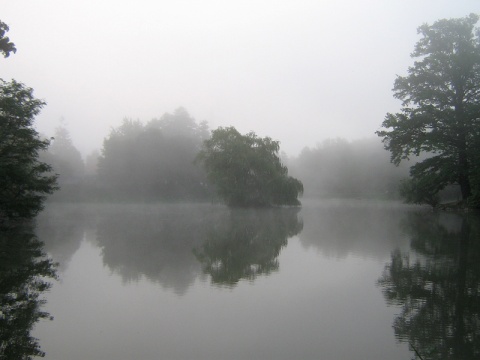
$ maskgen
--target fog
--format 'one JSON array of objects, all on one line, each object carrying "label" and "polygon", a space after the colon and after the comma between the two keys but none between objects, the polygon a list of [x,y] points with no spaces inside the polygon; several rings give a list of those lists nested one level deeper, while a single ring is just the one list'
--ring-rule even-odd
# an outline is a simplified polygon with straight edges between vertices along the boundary
[{"label": "fog", "polygon": [[[104,141],[101,153],[92,153],[83,161],[66,128],[62,125],[56,129],[50,148],[40,154],[40,159],[51,165],[58,178],[59,190],[48,198],[53,201],[174,202],[220,202],[223,198],[218,189],[218,185],[207,174],[203,163],[198,157],[202,144],[209,136],[209,128],[206,122],[197,123],[184,108],[178,108],[172,113],[167,113],[146,123],[126,118],[119,127],[113,128]],[[303,183],[303,198],[338,199],[342,198],[398,200],[400,182],[409,176],[409,168],[417,159],[403,162],[397,167],[390,163],[390,154],[385,150],[377,137],[350,141],[339,138],[326,140],[315,147],[305,147],[297,157],[288,157],[285,153],[280,154],[282,162],[286,167],[289,174]]]},{"label": "fog", "polygon": [[37,97],[45,100],[47,105],[37,119],[36,125],[39,132],[52,137],[61,120],[84,158],[94,150],[100,150],[104,138],[126,118],[138,119],[145,123],[183,105],[197,121],[207,120],[211,130],[219,126],[234,126],[241,132],[255,131],[259,136],[269,136],[281,142],[281,150],[291,156],[298,156],[305,146],[313,147],[329,138],[359,139],[372,136],[380,127],[386,112],[396,112],[400,106],[391,93],[396,74],[405,74],[412,60],[409,56],[418,37],[416,30],[419,25],[443,18],[462,17],[480,10],[480,4],[475,0],[449,1],[430,0],[354,1],[188,1],[94,1],[26,0],[3,2],[0,19],[11,27],[7,35],[17,46],[17,53],[1,61],[1,77],[7,81],[14,78],[33,88]]}]

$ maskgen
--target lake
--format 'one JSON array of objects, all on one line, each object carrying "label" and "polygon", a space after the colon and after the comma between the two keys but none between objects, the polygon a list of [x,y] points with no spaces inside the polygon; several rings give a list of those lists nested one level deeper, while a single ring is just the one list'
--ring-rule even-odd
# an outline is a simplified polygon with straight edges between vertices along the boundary
[{"label": "lake", "polygon": [[54,317],[53,321],[39,320],[32,332],[48,359],[197,359],[371,359],[412,359],[418,354],[424,359],[480,359],[480,321],[479,216],[471,213],[467,215],[432,211],[428,208],[385,202],[363,201],[304,201],[302,208],[235,210],[216,204],[146,204],[86,205],[50,204],[37,220],[36,234],[44,244],[44,250],[58,263],[57,278],[42,296],[47,302],[42,308]]}]

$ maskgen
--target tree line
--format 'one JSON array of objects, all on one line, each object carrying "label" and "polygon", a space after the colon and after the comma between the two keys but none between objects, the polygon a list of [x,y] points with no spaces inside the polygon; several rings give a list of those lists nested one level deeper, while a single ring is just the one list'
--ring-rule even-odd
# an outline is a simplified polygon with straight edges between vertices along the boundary
[{"label": "tree line", "polygon": [[[67,130],[63,124],[56,131],[50,148],[40,156],[59,173],[58,181],[61,189],[49,198],[53,201],[69,201],[73,200],[94,201],[98,200],[121,201],[218,201],[225,199],[226,204],[242,206],[243,202],[260,206],[275,204],[276,199],[285,204],[298,205],[298,198],[304,190],[303,197],[336,198],[399,199],[399,184],[408,177],[408,163],[396,167],[390,163],[389,156],[378,139],[373,138],[348,141],[344,139],[328,139],[312,148],[306,146],[297,157],[287,157],[281,154],[271,159],[271,155],[279,151],[280,143],[271,139],[263,139],[252,133],[243,135],[233,128],[220,128],[210,132],[207,122],[198,123],[183,107],[170,114],[166,113],[159,119],[153,119],[144,124],[138,120],[126,119],[106,137],[101,152],[95,151],[83,160],[71,140]],[[227,138],[226,144],[232,149],[220,148]],[[265,146],[250,146],[256,142]],[[229,152],[234,152],[236,156],[229,157]],[[235,170],[223,171],[230,168]]]},{"label": "tree line", "polygon": [[[312,149],[306,147],[296,159],[281,159],[279,142],[268,137],[260,138],[255,133],[241,134],[233,127],[210,130],[206,122],[197,123],[183,107],[144,124],[138,120],[126,119],[105,138],[101,152],[87,157],[84,161],[72,142],[65,126],[59,126],[53,138],[41,137],[33,127],[33,120],[46,103],[35,98],[32,89],[14,80],[0,82],[0,162],[2,173],[1,184],[0,217],[33,217],[41,208],[45,197],[59,189],[51,200],[92,200],[135,201],[220,200],[232,206],[258,206],[299,205],[298,197],[304,192],[306,196],[339,197],[373,197],[394,198],[399,194],[408,202],[437,206],[445,190],[457,189],[461,206],[480,207],[480,43],[476,24],[480,18],[473,14],[464,18],[439,20],[432,25],[424,24],[419,29],[420,38],[411,57],[418,59],[408,70],[408,76],[398,76],[394,84],[394,96],[402,101],[401,112],[387,114],[380,130],[376,132],[390,153],[390,161],[399,168],[392,168],[373,140],[328,140]],[[0,50],[5,58],[17,49],[5,34],[9,27],[0,22]]]},{"label": "tree line", "polygon": [[379,199],[399,199],[399,183],[408,176],[408,167],[406,163],[396,167],[390,163],[388,153],[384,151],[381,142],[373,137],[349,141],[341,138],[325,140],[314,147],[305,147],[301,152],[298,157],[287,160],[292,174],[302,180],[305,187],[305,197],[326,198],[356,198]]}]

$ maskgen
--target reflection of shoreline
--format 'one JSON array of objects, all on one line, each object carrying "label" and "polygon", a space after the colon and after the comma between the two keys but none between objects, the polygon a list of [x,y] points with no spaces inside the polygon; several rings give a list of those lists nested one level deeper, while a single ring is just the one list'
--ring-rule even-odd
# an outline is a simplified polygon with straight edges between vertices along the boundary
[{"label": "reflection of shoreline", "polygon": [[475,359],[480,355],[480,330],[477,325],[480,321],[480,295],[478,291],[480,284],[480,265],[478,261],[480,254],[480,217],[476,214],[433,213],[425,214],[412,213],[404,222],[403,226],[411,241],[411,251],[407,252],[396,251],[392,252],[390,262],[386,265],[384,273],[378,282],[382,289],[387,304],[401,306],[402,312],[394,319],[395,336],[401,341],[408,342],[413,350],[425,359]]},{"label": "reflection of shoreline", "polygon": [[[282,229],[289,237],[298,232],[302,247],[317,249],[328,256],[344,257],[351,253],[363,256],[384,259],[388,257],[392,247],[406,248],[409,240],[398,230],[401,217],[419,208],[393,203],[362,201],[313,201],[305,200],[302,208],[251,209],[230,209],[222,205],[196,204],[50,204],[38,219],[37,234],[46,244],[45,248],[60,264],[60,272],[67,267],[70,258],[78,248],[82,240],[92,241],[102,248],[103,260],[108,267],[122,276],[124,281],[133,281],[143,276],[182,295],[205,269],[192,252],[196,248],[197,255],[204,243],[227,236],[226,224],[236,227],[233,214],[240,218],[242,213],[295,213],[287,216],[293,222],[289,225],[271,226],[270,233]],[[256,215],[249,219],[244,215],[245,219],[252,224],[250,231],[262,231]],[[271,221],[265,216],[265,226]],[[258,268],[259,259],[252,268]],[[279,233],[277,240],[285,236]],[[225,240],[215,242],[219,246]],[[299,231],[296,226],[302,226]]]},{"label": "reflection of shoreline", "polygon": [[[125,281],[134,281],[143,276],[151,281],[159,283],[163,287],[173,289],[176,294],[183,295],[196,278],[202,275],[202,269],[198,260],[206,260],[205,256],[199,258],[199,254],[206,249],[215,252],[225,251],[231,255],[230,264],[234,262],[247,262],[250,268],[263,266],[267,260],[274,262],[281,246],[285,245],[289,236],[296,234],[301,228],[296,216],[297,210],[268,209],[260,210],[234,210],[221,206],[195,204],[193,205],[175,205],[140,208],[126,208],[105,214],[99,222],[97,234],[98,245],[102,248],[103,260],[108,267],[120,274]],[[229,242],[216,241],[226,236]],[[203,271],[213,277],[214,273],[207,271]],[[266,272],[263,267],[260,272]]]},{"label": "reflection of shoreline", "polygon": [[[278,267],[276,260],[281,248],[287,243],[288,238],[301,231],[303,225],[298,219],[298,208],[253,209],[231,209],[222,205],[202,204],[168,204],[88,205],[70,206],[61,204],[49,207],[38,222],[37,232],[48,241],[47,249],[55,258],[60,260],[62,269],[68,266],[68,261],[79,247],[82,240],[92,241],[101,248],[103,263],[122,277],[123,281],[137,281],[143,277],[182,296],[198,277],[203,277],[205,273],[215,277],[215,273],[207,271],[205,261],[200,262],[199,254],[203,254],[202,261],[221,251],[232,254],[229,263],[244,267],[243,273],[232,273],[239,270],[233,267],[223,268],[224,276],[229,271],[234,283],[241,278],[253,279],[256,275],[268,273]],[[221,282],[217,277],[213,283]]]},{"label": "reflection of shoreline", "polygon": [[225,209],[221,206],[214,206],[207,204],[172,204],[168,205],[134,205],[112,208],[102,212],[98,222],[97,235],[98,244],[102,249],[103,263],[120,275],[124,281],[136,281],[143,277],[168,289],[172,289],[176,294],[181,295],[192,285],[201,272],[199,265],[192,253],[192,249],[201,243],[211,222],[216,220]]},{"label": "reflection of shoreline", "polygon": [[254,280],[258,275],[267,275],[274,271],[278,270],[279,265],[277,259],[282,248],[286,246],[289,238],[301,232],[303,225],[298,219],[298,208],[277,208],[275,209],[231,209],[209,232],[201,247],[194,249],[196,257],[202,264],[204,273],[209,274],[213,283],[231,286],[235,285],[240,279]]},{"label": "reflection of shoreline", "polygon": [[95,216],[97,205],[81,204],[55,203],[48,203],[45,209],[37,216],[36,221],[35,232],[38,237],[45,245],[45,251],[50,254],[59,265],[58,269],[60,273],[65,271],[72,257],[79,248],[81,243],[85,239],[93,239],[95,230],[96,222]]},{"label": "reflection of shoreline", "polygon": [[46,279],[56,279],[55,264],[45,255],[42,244],[33,233],[32,229],[28,226],[17,227],[19,228],[0,229],[0,236],[0,353],[9,359],[22,359],[34,356],[43,356],[38,340],[30,335],[35,324],[42,319],[52,319],[49,314],[42,309],[46,302],[40,296],[52,286]]},{"label": "reflection of shoreline", "polygon": [[304,223],[304,229],[299,236],[302,247],[315,249],[325,255],[340,258],[344,258],[351,254],[359,256],[377,258],[382,260],[388,257],[392,247],[408,248],[408,240],[400,229],[401,220],[409,213],[417,211],[428,212],[429,209],[392,202],[355,200],[313,200],[305,201],[300,213]]},{"label": "reflection of shoreline", "polygon": [[[64,269],[83,239],[93,242],[102,248],[103,262],[112,270],[122,276],[123,281],[132,281],[144,277],[182,295],[204,271],[215,277],[214,266],[219,270],[219,259],[226,265],[227,259],[220,249],[229,246],[239,255],[229,261],[232,276],[230,280],[217,278],[214,282],[234,283],[239,279],[274,270],[276,265],[273,260],[267,267],[267,258],[275,259],[277,249],[285,239],[297,234],[303,247],[317,249],[328,256],[343,257],[353,253],[362,256],[384,259],[388,257],[392,247],[406,248],[408,240],[399,229],[401,218],[419,208],[391,203],[356,201],[304,201],[303,208],[247,209],[230,209],[222,205],[202,204],[52,204],[39,216],[37,233],[46,244],[46,249],[60,264],[60,270]],[[262,234],[264,239],[272,238],[262,245],[256,237],[250,247],[242,244],[242,240],[253,234]],[[241,231],[248,231],[250,235],[241,236]],[[229,241],[236,237],[240,239],[228,245]],[[243,276],[239,268],[244,260]],[[251,254],[256,246],[258,255]],[[242,228],[242,221],[248,224]],[[191,251],[196,248],[196,255]]]}]

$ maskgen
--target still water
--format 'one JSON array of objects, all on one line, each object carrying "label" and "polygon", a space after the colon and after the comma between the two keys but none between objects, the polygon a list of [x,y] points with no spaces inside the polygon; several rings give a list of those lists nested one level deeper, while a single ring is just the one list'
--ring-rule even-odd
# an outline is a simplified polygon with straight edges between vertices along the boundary
[{"label": "still water", "polygon": [[32,331],[47,359],[210,359],[413,359],[417,352],[424,359],[480,359],[480,321],[479,218],[474,214],[435,213],[427,208],[363,201],[305,201],[301,209],[232,210],[220,205],[204,204],[134,205],[51,205],[38,217],[36,235],[45,245],[44,249],[58,264],[57,279],[43,296],[47,303],[42,307],[55,318],[52,322],[41,318]]}]

